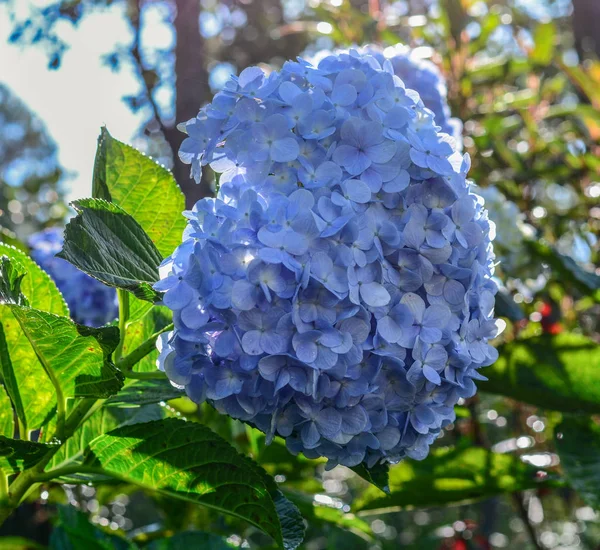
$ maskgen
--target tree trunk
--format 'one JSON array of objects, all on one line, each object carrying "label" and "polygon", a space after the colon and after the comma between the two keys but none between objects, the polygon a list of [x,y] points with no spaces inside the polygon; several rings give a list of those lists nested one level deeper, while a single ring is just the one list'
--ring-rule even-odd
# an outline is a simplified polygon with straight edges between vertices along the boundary
[{"label": "tree trunk", "polygon": [[[174,21],[176,39],[175,48],[175,111],[176,123],[184,122],[196,116],[200,107],[210,99],[210,88],[208,82],[208,74],[204,57],[204,40],[199,31],[200,0],[174,0],[177,12]],[[186,197],[186,207],[191,208],[198,199],[210,195],[211,191],[209,182],[207,177],[203,177],[202,182],[198,184],[190,178],[189,171],[190,167],[180,161],[177,152],[186,135],[172,127],[165,136],[173,152],[174,157],[173,170],[174,175]]]},{"label": "tree trunk", "polygon": [[572,0],[573,8],[573,17],[572,19],[576,50],[581,61],[589,57],[600,57],[600,2],[597,0]]}]

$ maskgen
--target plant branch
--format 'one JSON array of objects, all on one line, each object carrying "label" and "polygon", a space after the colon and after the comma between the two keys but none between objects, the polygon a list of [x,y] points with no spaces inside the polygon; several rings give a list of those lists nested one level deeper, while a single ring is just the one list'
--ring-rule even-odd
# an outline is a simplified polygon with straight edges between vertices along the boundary
[{"label": "plant branch", "polygon": [[[156,339],[163,333],[172,330],[174,327],[173,322],[162,329],[153,334],[139,346],[126,356],[122,357],[117,361],[117,365],[124,375],[128,377],[135,378],[139,374],[150,374],[148,373],[137,373],[132,371],[134,365],[136,364],[154,350],[156,346]],[[128,376],[132,374],[135,376]]]},{"label": "plant branch", "polygon": [[129,296],[126,290],[118,289],[117,291],[118,295],[119,309],[119,330],[120,338],[119,343],[114,352],[115,360],[119,361],[121,357],[126,333],[126,328],[129,317]]},{"label": "plant branch", "polygon": [[90,398],[80,400],[64,423],[63,437],[58,445],[53,445],[40,461],[32,467],[20,473],[9,486],[7,498],[4,502],[0,503],[0,527],[4,522],[19,505],[25,496],[32,488],[35,484],[39,483],[38,477],[44,476],[44,470],[52,458],[62,447],[68,438],[70,438],[78,427],[101,405],[103,401]]}]

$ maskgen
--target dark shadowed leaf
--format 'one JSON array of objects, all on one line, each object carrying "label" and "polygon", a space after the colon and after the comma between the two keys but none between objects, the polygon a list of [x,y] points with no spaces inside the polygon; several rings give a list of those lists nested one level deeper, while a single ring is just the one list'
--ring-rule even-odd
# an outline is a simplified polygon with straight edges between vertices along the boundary
[{"label": "dark shadowed leaf", "polygon": [[481,390],[506,396],[544,408],[567,412],[577,412],[600,413],[600,347],[593,341],[581,335],[569,333],[564,333],[557,335],[544,335],[512,342],[499,347],[500,357],[493,366],[483,369],[482,373],[490,380],[477,384]]},{"label": "dark shadowed leaf", "polygon": [[140,405],[157,403],[181,397],[185,394],[180,390],[172,386],[170,382],[166,379],[151,379],[147,380],[138,380],[126,386],[118,393],[107,400],[105,404],[106,407],[115,407],[126,408],[139,407]]},{"label": "dark shadowed leaf", "polygon": [[23,440],[17,440],[0,436],[0,469],[6,474],[19,472],[36,464],[47,452],[51,448],[47,445]]},{"label": "dark shadowed leaf", "polygon": [[133,148],[113,138],[105,127],[99,137],[94,169],[93,195],[117,204],[132,216],[145,231],[163,256],[169,255],[180,244],[186,221],[182,214],[185,207],[185,200],[172,174],[165,168]]},{"label": "dark shadowed leaf", "polygon": [[189,531],[178,533],[168,538],[152,541],[145,549],[149,550],[230,550],[238,547],[228,543],[226,539],[210,533],[199,531]]},{"label": "dark shadowed leaf", "polygon": [[107,533],[91,523],[86,515],[70,506],[59,506],[59,524],[53,529],[49,546],[49,550],[134,550],[138,548],[135,544],[116,535]]},{"label": "dark shadowed leaf", "polygon": [[596,509],[600,509],[600,426],[590,418],[567,417],[555,428],[556,440],[556,445],[566,477],[570,484],[590,506]]},{"label": "dark shadowed leaf", "polygon": [[466,447],[464,448],[441,448],[432,450],[429,456],[423,461],[407,460],[390,468],[390,485],[391,495],[385,497],[376,487],[369,487],[356,502],[356,511],[375,510],[379,512],[395,511],[403,508],[436,506],[475,500],[510,492],[537,487],[551,482],[536,480],[537,469],[523,463],[517,456],[495,453],[480,447]]},{"label": "dark shadowed leaf", "polygon": [[389,464],[378,464],[370,468],[363,464],[350,468],[356,473],[364,479],[378,488],[385,493],[389,494],[390,491],[389,486]]},{"label": "dark shadowed leaf", "polygon": [[92,441],[87,464],[98,467],[121,480],[137,484],[143,487],[210,507],[245,520],[272,536],[283,547],[292,549],[299,545],[302,538],[303,526],[297,509],[277,491],[274,481],[266,482],[267,477],[260,467],[240,454],[224,440],[202,425],[175,419],[158,421],[119,428]]},{"label": "dark shadowed leaf", "polygon": [[157,296],[150,286],[158,280],[158,265],[162,262],[162,257],[151,240],[136,220],[117,205],[98,199],[85,199],[71,203],[77,212],[77,216],[71,219],[65,230],[64,248],[57,256],[64,258],[83,271],[107,285],[127,290],[144,300],[153,301]]}]

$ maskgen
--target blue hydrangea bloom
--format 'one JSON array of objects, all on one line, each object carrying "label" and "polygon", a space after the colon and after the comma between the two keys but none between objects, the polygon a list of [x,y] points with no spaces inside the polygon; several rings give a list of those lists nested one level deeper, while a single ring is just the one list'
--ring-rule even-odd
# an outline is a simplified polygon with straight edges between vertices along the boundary
[{"label": "blue hydrangea bloom", "polygon": [[456,401],[474,395],[480,367],[492,364],[498,355],[488,341],[496,336],[502,326],[492,317],[496,287],[492,279],[494,261],[489,222],[481,200],[466,183],[469,159],[457,152],[453,138],[439,130],[435,117],[414,90],[406,88],[389,60],[354,50],[327,55],[315,66],[303,60],[285,63],[281,71],[267,75],[253,67],[233,78],[197,116],[182,126],[188,133],[180,154],[198,180],[206,164],[221,175],[218,197],[201,200],[185,215],[189,221],[182,243],[161,265],[161,281],[155,286],[174,313],[175,330],[161,338],[159,367],[196,402],[207,400],[220,412],[256,425],[270,437],[283,436],[291,452],[329,459],[329,467],[424,458],[443,427],[453,422]]},{"label": "blue hydrangea bloom", "polygon": [[[458,150],[462,150],[462,124],[460,120],[451,116],[451,112],[447,100],[447,83],[439,68],[432,62],[419,55],[419,50],[401,44],[383,49],[374,45],[369,45],[357,50],[362,54],[374,56],[381,65],[388,59],[392,65],[395,75],[401,79],[407,89],[415,90],[426,108],[432,111],[435,116],[436,125],[441,126],[441,130],[454,138]],[[313,61],[317,63],[326,53],[321,52],[315,56]],[[390,97],[389,102],[397,99]]]},{"label": "blue hydrangea bloom", "polygon": [[28,243],[31,249],[31,256],[52,278],[63,295],[68,306],[73,320],[80,324],[97,327],[107,324],[118,317],[118,304],[115,289],[106,286],[76,268],[68,262],[55,256],[63,248],[63,232],[57,228],[50,228],[34,234],[30,237]]}]

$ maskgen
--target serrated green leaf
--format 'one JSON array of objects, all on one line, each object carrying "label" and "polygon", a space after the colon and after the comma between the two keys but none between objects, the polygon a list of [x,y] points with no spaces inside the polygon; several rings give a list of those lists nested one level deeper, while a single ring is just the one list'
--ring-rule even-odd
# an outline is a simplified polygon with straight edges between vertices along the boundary
[{"label": "serrated green leaf", "polygon": [[389,464],[378,464],[370,468],[363,464],[351,468],[354,472],[367,481],[378,488],[383,492],[389,494],[390,491],[389,486]]},{"label": "serrated green leaf", "polygon": [[[65,443],[52,458],[45,470],[48,471],[70,465],[82,463],[85,451],[92,440],[108,432],[122,426],[162,419],[165,415],[163,407],[156,405],[142,406],[134,410],[102,407],[98,410],[76,430],[72,437],[68,439]],[[76,483],[87,482],[91,477],[86,474],[77,474],[67,479],[62,477],[61,480]]]},{"label": "serrated green leaf", "polygon": [[3,255],[0,258],[0,303],[10,303],[20,305],[28,305],[28,301],[22,293],[20,289],[21,283],[26,273],[23,266],[15,260]]},{"label": "serrated green leaf", "polygon": [[[0,368],[6,389],[12,401],[19,418],[28,431],[40,428],[49,417],[56,406],[56,398],[53,385],[45,372],[29,342],[9,308],[0,308]],[[27,299],[31,307],[58,315],[69,316],[69,309],[52,279],[34,261],[21,251],[13,247],[0,243],[0,254],[18,262],[27,272],[21,281],[20,289]]]},{"label": "serrated green leaf", "polygon": [[163,402],[181,397],[185,394],[180,390],[172,386],[168,380],[156,379],[151,379],[147,380],[137,380],[126,386],[120,391],[105,402],[105,407],[131,408],[138,407],[142,405]]},{"label": "serrated green leaf", "polygon": [[10,438],[12,438],[14,434],[14,414],[10,399],[3,385],[0,383],[0,436],[4,436]]},{"label": "serrated green leaf", "polygon": [[163,256],[169,255],[180,244],[186,221],[182,214],[185,207],[185,199],[171,173],[165,168],[133,148],[113,138],[106,128],[102,128],[99,139],[94,168],[94,180],[93,184],[94,196],[113,202],[129,213],[145,231]]},{"label": "serrated green leaf", "polygon": [[10,309],[30,343],[45,371],[57,384],[65,398],[80,397],[91,397],[104,398],[114,394],[122,387],[123,377],[110,360],[110,355],[114,349],[114,327],[97,329],[79,326],[67,318],[31,308],[19,306],[0,305],[0,309]]},{"label": "serrated green leaf", "polygon": [[150,286],[159,279],[158,266],[162,262],[162,257],[151,240],[136,220],[117,205],[98,199],[85,199],[71,203],[77,212],[77,216],[71,219],[65,230],[64,248],[57,256],[67,260],[81,270],[109,286],[120,288],[130,291],[140,299],[154,301],[158,295]]},{"label": "serrated green leaf", "polygon": [[590,418],[570,417],[565,417],[561,423],[555,428],[555,442],[566,477],[570,484],[590,506],[596,509],[600,509],[600,426]]},{"label": "serrated green leaf", "polygon": [[0,436],[0,469],[6,474],[19,472],[32,466],[41,460],[50,448],[48,445],[24,440],[17,440]]},{"label": "serrated green leaf", "polygon": [[139,548],[133,543],[116,535],[108,533],[90,523],[86,515],[70,506],[59,506],[59,524],[54,528],[50,539],[49,550],[135,550]]},{"label": "serrated green leaf", "polygon": [[520,461],[518,457],[506,454],[499,454],[480,447],[468,447],[464,448],[440,448],[432,450],[427,458],[422,461],[407,460],[390,468],[390,485],[391,495],[384,497],[376,487],[369,487],[357,501],[355,509],[359,511],[375,510],[379,513],[394,511],[404,508],[437,506],[481,499],[505,493],[549,485],[550,481],[536,479],[536,469]]},{"label": "serrated green leaf", "polygon": [[145,549],[149,550],[230,550],[238,547],[228,543],[225,539],[214,534],[200,531],[189,531],[178,533],[168,538],[152,541]]},{"label": "serrated green leaf", "polygon": [[95,466],[121,480],[137,484],[143,487],[210,507],[245,520],[272,536],[282,547],[292,549],[299,545],[298,530],[303,532],[303,526],[291,525],[298,522],[299,515],[296,508],[277,490],[273,480],[270,487],[266,475],[259,466],[240,454],[224,440],[202,425],[175,419],[167,419],[117,429],[91,442],[88,465]]},{"label": "serrated green leaf", "polygon": [[511,342],[500,347],[498,361],[492,366],[481,371],[489,380],[478,383],[480,390],[502,395],[548,409],[566,412],[577,412],[600,413],[600,348],[597,343],[581,335],[570,333],[563,333],[556,335],[544,335]]}]

